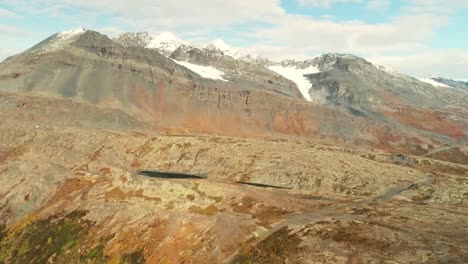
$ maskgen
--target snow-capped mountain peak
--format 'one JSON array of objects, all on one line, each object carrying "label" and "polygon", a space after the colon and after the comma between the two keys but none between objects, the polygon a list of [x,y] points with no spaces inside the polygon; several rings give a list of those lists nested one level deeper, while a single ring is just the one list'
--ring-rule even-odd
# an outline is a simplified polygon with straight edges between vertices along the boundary
[{"label": "snow-capped mountain peak", "polygon": [[86,29],[84,28],[76,28],[71,30],[65,31],[58,33],[57,38],[63,40],[67,40],[74,37],[82,34],[86,32]]},{"label": "snow-capped mountain peak", "polygon": [[152,48],[161,50],[169,53],[174,51],[179,47],[183,45],[191,45],[190,43],[181,39],[171,32],[165,32],[155,35],[150,35],[150,39],[148,45],[147,43],[146,48]]},{"label": "snow-capped mountain peak", "polygon": [[165,55],[168,56],[174,51],[178,48],[183,45],[189,46],[193,46],[192,44],[180,38],[172,32],[164,32],[157,34],[145,32],[129,32],[120,34],[117,38],[113,40],[125,46],[135,46],[142,47],[150,49],[156,49]]},{"label": "snow-capped mountain peak", "polygon": [[223,40],[218,38],[218,39],[215,40],[210,42],[206,47],[207,48],[216,48],[222,51],[229,50],[235,50]]},{"label": "snow-capped mountain peak", "polygon": [[205,46],[206,49],[212,50],[216,50],[216,49],[221,51],[225,54],[230,56],[236,58],[236,59],[240,57],[240,54],[238,50],[232,47],[223,40],[219,38],[213,41],[212,41]]},{"label": "snow-capped mountain peak", "polygon": [[71,43],[87,31],[86,29],[82,28],[79,28],[70,30],[60,32],[54,35],[48,42],[41,46],[41,47],[40,51],[44,51],[46,52],[55,50],[60,49],[67,45]]}]

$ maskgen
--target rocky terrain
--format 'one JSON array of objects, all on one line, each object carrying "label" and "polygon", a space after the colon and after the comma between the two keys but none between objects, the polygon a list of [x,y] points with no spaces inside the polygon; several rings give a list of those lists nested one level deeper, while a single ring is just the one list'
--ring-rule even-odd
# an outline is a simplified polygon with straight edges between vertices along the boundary
[{"label": "rocky terrain", "polygon": [[[144,126],[117,113],[107,113],[115,119],[132,125],[128,131],[111,129],[116,123],[97,124],[108,129],[92,127],[97,125],[80,114],[61,112],[62,117],[35,119],[32,110],[40,108],[37,101],[2,96],[2,105],[13,103],[19,107],[11,112],[1,111],[0,168],[3,231],[0,252],[0,258],[6,263],[93,263],[121,262],[126,263],[275,263],[373,262],[463,263],[468,260],[466,211],[468,166],[421,157],[397,155],[360,149],[353,149],[323,145],[305,140],[247,139],[227,137],[150,134],[143,132]],[[207,176],[206,180],[160,179],[141,176],[137,173],[139,169],[183,172]],[[250,186],[236,182],[247,182],[267,185],[272,187]],[[87,111],[74,104],[77,113]]]},{"label": "rocky terrain", "polygon": [[[353,55],[327,54],[311,60],[275,62],[237,57],[213,45],[203,48],[173,42],[143,34],[127,34],[113,40],[97,32],[82,29],[57,34],[22,53],[9,58],[0,65],[0,263],[468,263],[468,146],[467,96],[464,92],[434,86],[405,75],[387,71]],[[310,81],[309,97],[322,99],[309,102],[296,81],[288,78],[291,73]],[[152,177],[162,171],[201,177],[176,179]],[[313,70],[317,72],[303,75],[294,70]]]}]

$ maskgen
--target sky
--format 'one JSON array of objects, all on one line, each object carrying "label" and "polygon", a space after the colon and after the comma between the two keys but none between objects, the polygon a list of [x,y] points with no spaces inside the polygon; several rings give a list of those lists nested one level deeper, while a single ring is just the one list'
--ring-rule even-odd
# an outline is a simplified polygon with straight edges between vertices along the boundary
[{"label": "sky", "polygon": [[96,30],[112,37],[122,32],[146,31],[156,33],[169,31],[188,41],[202,44],[219,37],[232,46],[277,60],[288,58],[301,59],[311,58],[327,52],[349,53],[361,56],[372,62],[418,77],[435,75],[456,79],[468,79],[468,0],[201,0],[195,1],[175,0],[0,0],[0,60],[26,49],[55,33],[80,27]]}]

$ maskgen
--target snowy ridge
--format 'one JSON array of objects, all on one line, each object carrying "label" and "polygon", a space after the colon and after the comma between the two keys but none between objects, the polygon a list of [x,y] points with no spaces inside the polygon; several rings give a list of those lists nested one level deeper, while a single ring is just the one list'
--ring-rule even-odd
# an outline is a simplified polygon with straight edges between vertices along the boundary
[{"label": "snowy ridge", "polygon": [[42,49],[45,51],[51,51],[59,49],[71,43],[84,33],[86,32],[86,29],[82,28],[76,28],[78,29],[74,29],[57,33],[53,39],[45,46]]},{"label": "snowy ridge", "polygon": [[313,66],[309,66],[308,68],[302,69],[296,67],[290,66],[283,67],[285,66],[277,65],[279,66],[270,66],[269,69],[286,78],[296,83],[300,91],[304,97],[308,101],[312,101],[312,98],[310,96],[309,91],[312,85],[308,79],[303,75],[308,74],[317,73],[321,71],[317,67]]},{"label": "snowy ridge", "polygon": [[187,68],[192,71],[198,74],[204,78],[226,81],[222,76],[225,74],[221,71],[213,67],[207,66],[203,66],[181,61],[173,60],[176,63]]},{"label": "snowy ridge", "polygon": [[446,87],[452,88],[452,87],[442,83],[436,81],[432,79],[433,76],[425,78],[419,78],[420,81],[430,84],[436,87],[444,87],[448,88]]},{"label": "snowy ridge", "polygon": [[255,64],[267,64],[271,61],[267,59],[251,52],[251,50],[239,48],[235,48],[226,43],[224,40],[219,38],[212,41],[205,45],[198,45],[184,40],[180,38],[175,34],[171,32],[165,32],[157,34],[145,32],[125,32],[127,33],[122,33],[117,37],[113,39],[125,46],[138,46],[150,49],[156,49],[164,55],[168,57],[176,50],[180,47],[183,47],[188,49],[195,48],[205,51],[211,52],[215,51],[234,58],[234,59]]},{"label": "snowy ridge", "polygon": [[83,28],[76,28],[78,29],[67,30],[69,31],[64,31],[58,34],[57,37],[58,39],[63,40],[67,40],[79,35],[83,34],[87,30]]}]

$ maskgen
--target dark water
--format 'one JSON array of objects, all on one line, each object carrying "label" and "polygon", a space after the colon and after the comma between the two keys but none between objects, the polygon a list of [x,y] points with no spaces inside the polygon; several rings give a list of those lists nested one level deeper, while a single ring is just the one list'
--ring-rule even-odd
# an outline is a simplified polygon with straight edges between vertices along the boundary
[{"label": "dark water", "polygon": [[190,174],[175,172],[152,171],[149,170],[139,170],[137,173],[142,176],[157,178],[170,179],[206,179],[207,177],[202,175],[198,175]]}]

